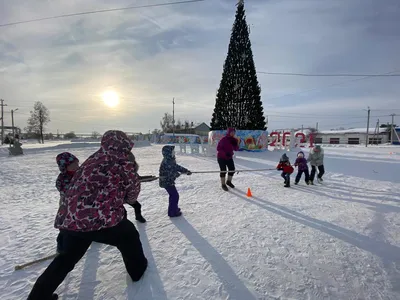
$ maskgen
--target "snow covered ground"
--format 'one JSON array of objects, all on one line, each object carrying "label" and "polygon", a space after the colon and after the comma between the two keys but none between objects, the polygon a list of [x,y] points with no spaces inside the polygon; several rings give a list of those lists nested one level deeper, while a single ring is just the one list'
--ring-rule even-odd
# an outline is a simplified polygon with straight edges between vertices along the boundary
[{"label": "snow covered ground", "polygon": [[[129,299],[191,299],[236,299],[240,300],[263,299],[400,299],[400,147],[326,147],[326,175],[323,185],[307,186],[303,182],[289,189],[283,188],[283,181],[277,171],[235,174],[236,190],[227,193],[220,189],[218,174],[195,174],[179,178],[177,186],[181,196],[182,218],[170,220],[167,216],[167,193],[159,188],[157,182],[143,183],[140,199],[148,224],[136,224],[132,208],[127,207],[129,217],[137,226],[150,265],[141,282],[134,283],[129,280],[118,250],[113,247],[94,243],[87,253],[58,289],[61,299],[102,299],[106,300]],[[48,264],[44,262],[14,272],[14,266],[54,253],[57,230],[52,227],[60,196],[53,185],[58,174],[54,156],[65,150],[74,153],[82,161],[97,149],[97,144],[80,146],[70,144],[39,149],[25,147],[25,156],[8,158],[5,151],[0,151],[0,250],[0,300],[25,299],[34,282]],[[282,151],[261,153],[237,153],[235,160],[238,169],[275,168]],[[160,145],[134,149],[142,175],[157,174],[161,158]],[[216,158],[178,154],[178,162],[193,171],[217,170]],[[249,186],[253,194],[252,198],[245,197]],[[292,163],[297,152],[289,152]]]}]

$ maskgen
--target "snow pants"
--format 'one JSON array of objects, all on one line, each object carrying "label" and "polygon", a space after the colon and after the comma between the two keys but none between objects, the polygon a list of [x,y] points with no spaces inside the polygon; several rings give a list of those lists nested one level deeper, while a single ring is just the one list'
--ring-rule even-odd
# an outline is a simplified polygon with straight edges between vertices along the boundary
[{"label": "snow pants", "polygon": [[[324,167],[324,165],[320,165],[319,167],[318,165],[318,178],[322,178],[322,176],[323,176],[325,172]],[[310,177],[310,181],[314,181],[316,172],[316,168],[317,168],[316,166],[312,166]]]},{"label": "snow pants", "polygon": [[232,158],[227,160],[219,158],[218,157],[217,161],[219,165],[220,169],[220,171],[225,171],[224,173],[220,172],[220,177],[223,178],[226,176],[226,172],[228,168],[228,176],[233,176],[235,172],[235,166],[234,162]]},{"label": "snow pants", "polygon": [[307,169],[305,170],[299,170],[296,176],[295,181],[297,183],[299,182],[303,173],[305,174],[305,182],[308,182],[310,179],[309,170]]},{"label": "snow pants", "polygon": [[283,177],[285,181],[285,183],[290,183],[290,173],[288,173],[282,172],[281,175],[281,177]]},{"label": "snow pants", "polygon": [[64,241],[64,236],[62,231],[60,231],[58,235],[56,240],[57,242],[57,251],[58,253],[62,253],[64,250],[64,246],[63,246],[64,244],[63,239]]},{"label": "snow pants", "polygon": [[75,232],[63,230],[63,242],[64,252],[57,255],[41,276],[37,280],[33,288],[28,297],[28,300],[34,300],[51,299],[52,294],[62,282],[68,274],[85,254],[92,242],[96,242],[116,246],[121,253],[127,271],[133,281],[137,281],[141,278],[145,271],[148,263],[144,253],[138,232],[132,222],[125,218],[117,225],[113,227],[91,232]]},{"label": "snow pants", "polygon": [[169,217],[173,217],[177,215],[179,211],[178,205],[179,201],[179,194],[175,186],[173,185],[174,186],[169,186],[165,188],[169,195],[169,199],[168,214]]}]

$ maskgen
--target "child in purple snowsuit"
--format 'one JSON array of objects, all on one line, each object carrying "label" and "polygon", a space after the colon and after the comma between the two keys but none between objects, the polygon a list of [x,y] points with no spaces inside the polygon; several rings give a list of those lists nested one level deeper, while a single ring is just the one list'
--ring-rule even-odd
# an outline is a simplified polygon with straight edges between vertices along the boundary
[{"label": "child in purple snowsuit", "polygon": [[305,181],[308,186],[310,184],[309,180],[309,171],[307,161],[304,156],[304,154],[301,150],[297,155],[297,158],[294,165],[298,167],[298,171],[297,175],[295,179],[295,184],[297,185],[299,182],[303,173],[305,174]]},{"label": "child in purple snowsuit", "polygon": [[177,164],[174,151],[175,146],[166,145],[162,149],[162,153],[164,158],[160,166],[159,173],[159,184],[161,188],[165,188],[169,195],[169,199],[168,214],[169,217],[177,217],[182,215],[181,211],[178,206],[179,198],[179,194],[175,186],[175,181],[182,173],[186,173],[187,175],[191,175],[191,172],[187,169]]}]

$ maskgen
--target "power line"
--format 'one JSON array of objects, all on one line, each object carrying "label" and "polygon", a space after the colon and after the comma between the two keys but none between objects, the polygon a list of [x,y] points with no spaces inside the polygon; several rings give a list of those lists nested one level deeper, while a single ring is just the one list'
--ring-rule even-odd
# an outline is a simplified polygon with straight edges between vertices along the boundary
[{"label": "power line", "polygon": [[[321,88],[315,88],[304,90],[298,92],[287,94],[285,94],[281,96],[273,97],[265,99],[262,101],[274,100],[282,98],[289,96],[295,96],[301,94],[319,90],[332,87],[339,86],[349,83],[363,80],[372,78],[373,77],[365,76],[364,77],[348,80],[339,82],[324,86]],[[395,73],[400,71],[400,70],[395,70],[395,71],[384,73],[381,75],[386,75]]]},{"label": "power line", "polygon": [[[271,115],[268,113],[274,113],[280,115],[289,115],[310,116],[316,117],[314,116],[317,114],[305,113],[293,113],[289,112],[275,111],[267,110],[268,114]],[[356,117],[360,117],[359,115],[355,115],[339,114],[318,114],[318,117],[350,117],[348,118]],[[393,111],[400,110],[400,109],[395,109],[381,110],[377,110],[373,109],[373,111]],[[357,110],[355,111],[360,111],[358,110]]]},{"label": "power line", "polygon": [[186,1],[165,2],[167,3],[152,4],[133,6],[126,7],[120,8],[116,8],[100,10],[83,12],[73,13],[41,18],[22,21],[19,21],[10,23],[0,24],[0,27],[4,27],[9,26],[29,23],[38,22],[46,20],[50,20],[54,19],[65,18],[75,16],[94,14],[110,12],[127,10],[134,9],[154,7],[167,6],[173,5],[193,3],[198,2],[202,2],[206,0],[184,0]]},{"label": "power line", "polygon": [[[286,118],[297,118],[295,119],[304,118],[309,118],[314,119],[316,118],[315,114],[314,116],[305,116],[301,115],[297,116],[287,115],[280,115],[268,114],[268,117],[273,116],[271,117]],[[326,118],[335,118],[333,119],[346,118],[344,117],[355,119],[365,119],[365,117],[359,116],[340,115],[336,115],[338,116],[333,116],[327,117],[329,116],[324,116]],[[391,115],[382,115],[378,116],[370,116],[375,118],[382,117],[388,117]],[[321,117],[323,116],[318,115],[316,116]]]},{"label": "power line", "polygon": [[287,76],[293,76],[314,77],[400,77],[400,74],[353,74],[349,73],[329,74],[321,74],[301,73],[281,72],[269,72],[259,71],[256,73],[268,75]]}]

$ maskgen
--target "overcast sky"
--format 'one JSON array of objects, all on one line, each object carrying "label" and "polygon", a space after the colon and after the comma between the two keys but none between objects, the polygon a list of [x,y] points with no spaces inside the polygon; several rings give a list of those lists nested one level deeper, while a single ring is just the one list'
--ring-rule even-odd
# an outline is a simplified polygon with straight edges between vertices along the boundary
[{"label": "overcast sky", "polygon": [[[236,9],[235,0],[210,0],[197,3],[138,9],[57,19],[0,28],[0,96],[8,105],[5,111],[5,125],[10,125],[10,109],[20,108],[15,114],[16,126],[24,127],[34,101],[41,101],[49,108],[51,115],[50,131],[87,133],[115,128],[131,132],[145,132],[159,127],[159,121],[164,112],[172,112],[172,97],[176,99],[176,117],[209,124],[214,106],[216,93],[220,80]],[[317,73],[377,73],[400,72],[400,0],[246,0],[245,5],[257,71]],[[318,122],[321,129],[341,127],[366,127],[366,107],[371,106],[371,122],[373,127],[378,117],[383,122],[391,121],[390,113],[400,113],[400,77],[369,78],[365,79],[333,77],[292,77],[258,74],[265,114],[269,116],[269,130],[314,125]],[[12,22],[77,12],[167,2],[167,0],[73,0],[69,1],[41,0],[2,0],[0,4],[0,19],[2,24]],[[118,107],[111,109],[103,104],[101,94],[112,89],[120,95],[121,101]]]}]

